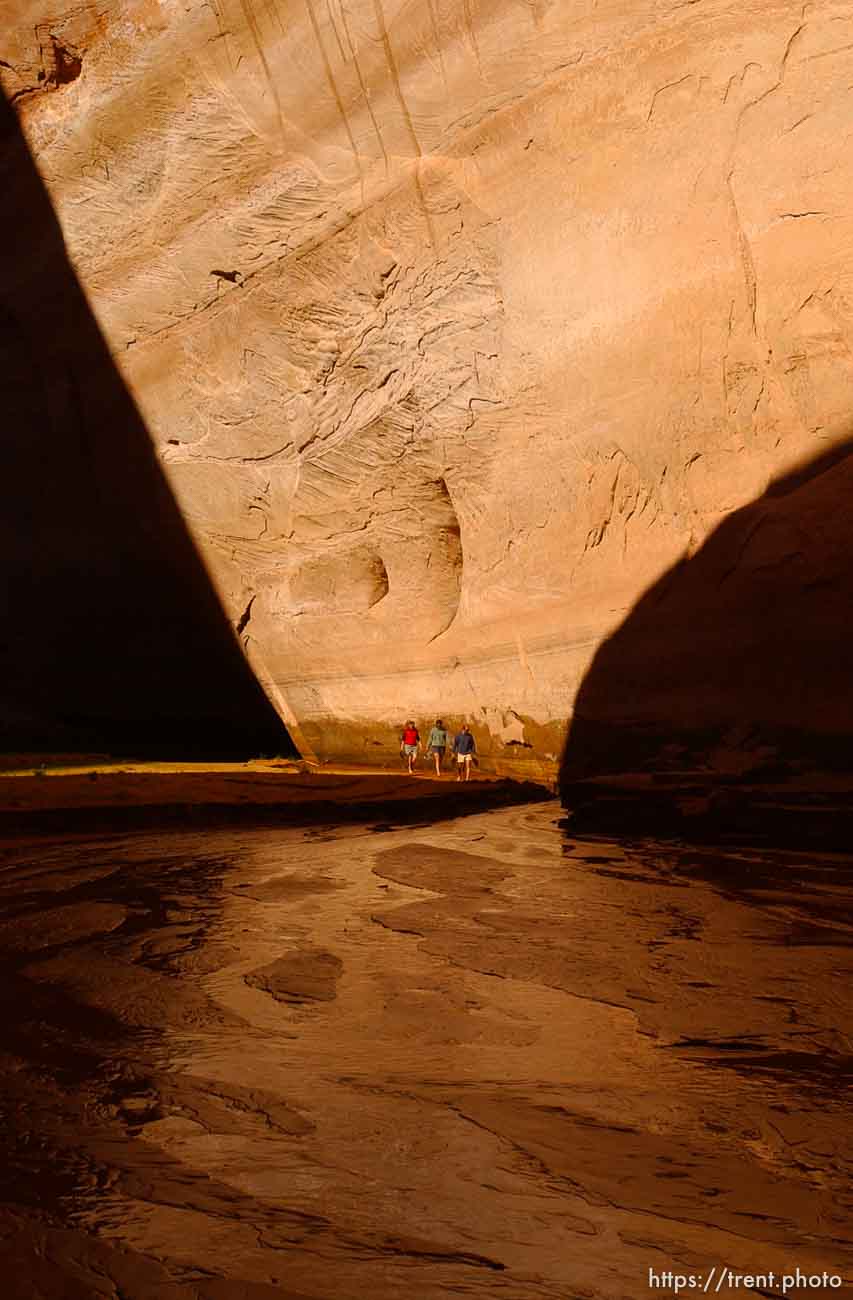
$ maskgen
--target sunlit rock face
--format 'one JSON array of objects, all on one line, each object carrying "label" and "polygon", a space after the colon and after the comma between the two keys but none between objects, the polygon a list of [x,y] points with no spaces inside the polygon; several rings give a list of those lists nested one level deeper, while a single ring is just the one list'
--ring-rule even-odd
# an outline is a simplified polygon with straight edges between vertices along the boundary
[{"label": "sunlit rock face", "polygon": [[696,551],[725,515],[759,497],[769,480],[842,437],[853,406],[851,327],[853,6],[848,3],[662,4],[481,0],[108,0],[59,15],[42,0],[15,0],[3,37],[1,72],[57,208],[70,253],[120,369],[143,413],[169,482],[259,678],[306,750],[369,760],[391,752],[401,717],[468,719],[495,765],[546,768],[557,760],[577,690],[596,648],[671,564]]}]

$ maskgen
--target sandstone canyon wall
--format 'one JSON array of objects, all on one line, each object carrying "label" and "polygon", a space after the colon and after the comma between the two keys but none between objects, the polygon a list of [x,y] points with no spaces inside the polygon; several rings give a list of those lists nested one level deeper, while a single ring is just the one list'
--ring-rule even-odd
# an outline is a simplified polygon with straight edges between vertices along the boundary
[{"label": "sandstone canyon wall", "polygon": [[[760,498],[771,481],[844,440],[853,410],[853,4],[540,0],[93,0],[51,9],[44,0],[6,0],[0,71],[60,220],[67,248],[120,372],[144,418],[160,464],[255,673],[305,752],[368,760],[392,754],[401,716],[468,718],[496,768],[554,770],[580,685],[597,649],[670,568],[699,551],[725,518]],[[850,692],[816,724],[853,733]],[[791,547],[765,533],[769,565],[783,564]],[[848,538],[826,537],[837,572]],[[779,630],[757,631],[759,654]],[[688,622],[678,647],[694,655]],[[660,671],[651,651],[642,671]]]}]

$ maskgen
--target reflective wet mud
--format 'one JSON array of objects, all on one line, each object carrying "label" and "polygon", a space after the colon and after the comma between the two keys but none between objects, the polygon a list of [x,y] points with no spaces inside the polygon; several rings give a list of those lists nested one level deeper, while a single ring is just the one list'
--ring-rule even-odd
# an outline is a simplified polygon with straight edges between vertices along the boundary
[{"label": "reflective wet mud", "polygon": [[422,827],[248,828],[18,841],[4,850],[0,878],[3,1158],[0,1263],[16,1297],[162,1297],[177,1300],[437,1300],[441,1297],[643,1297],[666,1270],[706,1279],[712,1268],[763,1276],[762,1294],[781,1294],[784,1274],[851,1276],[850,858],[570,839],[551,803],[479,814]]}]

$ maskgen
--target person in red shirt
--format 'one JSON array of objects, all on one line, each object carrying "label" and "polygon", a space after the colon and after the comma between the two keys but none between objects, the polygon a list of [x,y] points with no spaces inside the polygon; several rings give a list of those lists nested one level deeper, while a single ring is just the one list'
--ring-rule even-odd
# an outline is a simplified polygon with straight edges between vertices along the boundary
[{"label": "person in red shirt", "polygon": [[414,774],[414,764],[420,749],[420,735],[413,720],[408,720],[401,734],[401,755],[407,759],[409,774]]}]

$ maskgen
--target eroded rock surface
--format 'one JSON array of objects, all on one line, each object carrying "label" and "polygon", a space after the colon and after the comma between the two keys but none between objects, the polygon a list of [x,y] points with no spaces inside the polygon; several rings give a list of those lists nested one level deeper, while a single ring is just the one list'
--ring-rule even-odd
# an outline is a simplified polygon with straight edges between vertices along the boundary
[{"label": "eroded rock surface", "polygon": [[[259,5],[255,0],[102,0],[58,15],[40,0],[17,0],[3,35],[0,70],[59,214],[70,254],[253,668],[305,750],[363,758],[390,754],[401,713],[471,719],[493,763],[553,765],[591,654],[654,580],[705,540],[724,515],[758,498],[771,478],[843,437],[853,398],[850,360],[853,157],[848,149],[853,11],[848,0],[638,5],[629,0],[592,7],[511,0],[356,0]],[[769,563],[785,557],[768,533]]]},{"label": "eroded rock surface", "polygon": [[246,983],[267,993],[278,1001],[295,1004],[316,1001],[332,1001],[336,995],[336,986],[342,971],[342,962],[334,954],[321,949],[307,949],[284,955],[268,965],[252,971],[245,976]]}]

